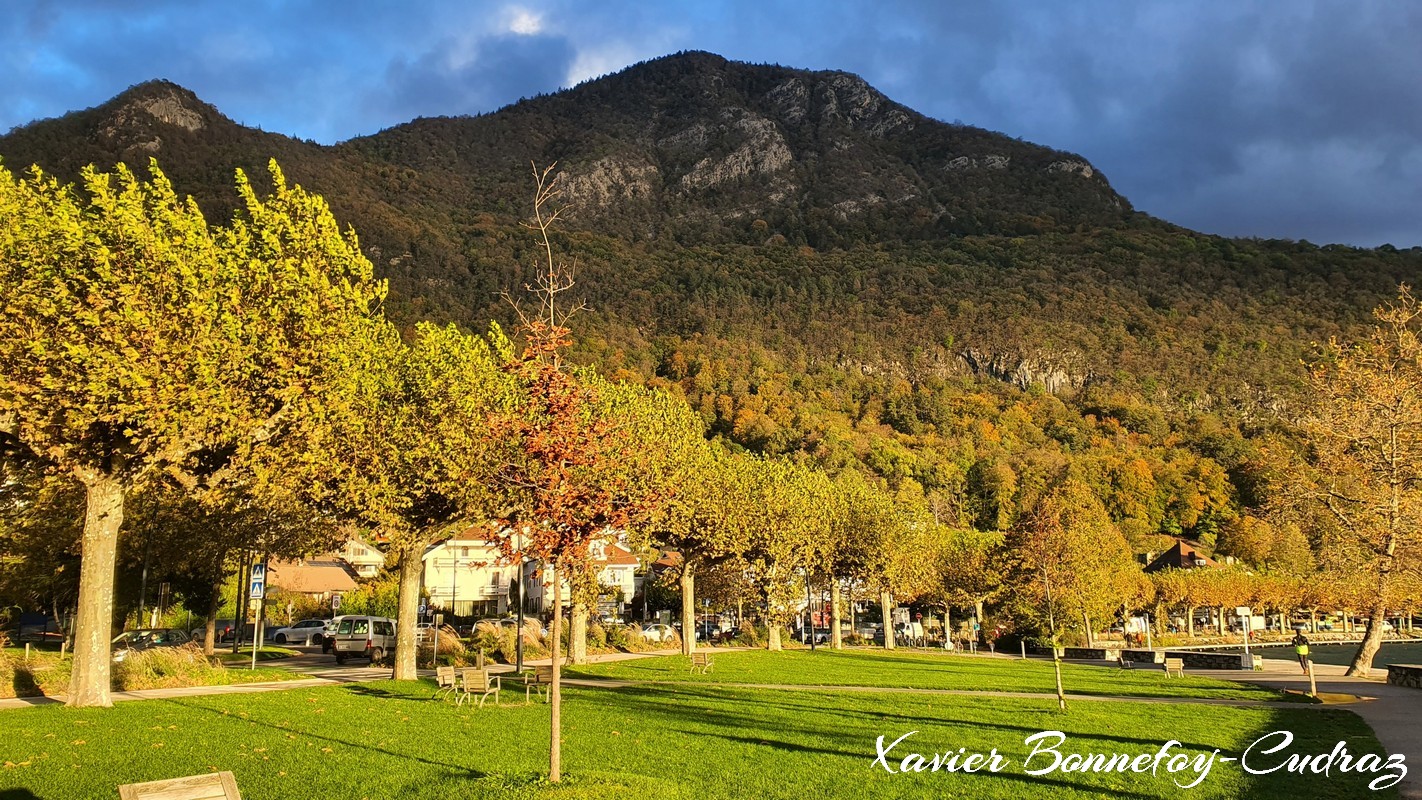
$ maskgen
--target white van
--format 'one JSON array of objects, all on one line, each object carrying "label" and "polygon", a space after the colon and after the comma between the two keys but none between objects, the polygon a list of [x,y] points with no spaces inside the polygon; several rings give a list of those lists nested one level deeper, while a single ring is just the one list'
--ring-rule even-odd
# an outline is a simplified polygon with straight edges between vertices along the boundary
[{"label": "white van", "polygon": [[396,625],[394,620],[383,617],[352,615],[341,618],[336,628],[334,639],[334,651],[337,664],[343,664],[348,657],[368,658],[372,664],[382,661],[386,655],[394,651],[396,644]]}]

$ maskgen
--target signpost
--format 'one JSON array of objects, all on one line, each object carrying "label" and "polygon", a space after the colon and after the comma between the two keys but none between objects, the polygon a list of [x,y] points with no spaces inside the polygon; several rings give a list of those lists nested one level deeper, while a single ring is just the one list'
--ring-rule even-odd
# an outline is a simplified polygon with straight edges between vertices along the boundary
[{"label": "signpost", "polygon": [[1241,606],[1235,609],[1237,615],[1241,617],[1243,621],[1244,643],[1244,661],[1248,669],[1253,669],[1253,663],[1249,647],[1249,643],[1251,632],[1252,610],[1250,607]]},{"label": "signpost", "polygon": [[249,598],[255,600],[260,600],[264,598],[265,575],[265,565],[261,564],[254,564],[251,569]]},{"label": "signpost", "polygon": [[249,579],[250,589],[249,596],[251,600],[256,601],[256,608],[252,644],[252,656],[251,669],[256,670],[258,653],[262,638],[262,623],[264,604],[264,595],[266,566],[265,562],[252,565]]}]

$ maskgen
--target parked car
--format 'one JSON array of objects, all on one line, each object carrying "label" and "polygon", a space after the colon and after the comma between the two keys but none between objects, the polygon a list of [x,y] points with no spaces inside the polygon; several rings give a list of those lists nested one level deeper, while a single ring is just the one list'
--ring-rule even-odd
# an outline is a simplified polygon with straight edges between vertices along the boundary
[{"label": "parked car", "polygon": [[668,642],[674,640],[677,635],[675,629],[670,626],[665,624],[658,623],[645,626],[643,629],[642,636],[644,640],[655,642]]},{"label": "parked car", "polygon": [[393,652],[396,644],[396,622],[390,618],[359,615],[348,615],[340,620],[334,638],[334,650],[337,663],[342,665],[349,657],[366,658],[373,664],[381,662],[387,654]]},{"label": "parked car", "polygon": [[159,647],[172,647],[186,644],[191,640],[185,632],[175,629],[138,629],[119,634],[112,642],[113,659],[116,663],[123,661],[132,653]]},{"label": "parked car", "polygon": [[307,619],[290,626],[276,629],[269,634],[276,644],[302,644],[308,646],[323,644],[325,629],[331,620],[321,619]]},{"label": "parked car", "polygon": [[321,645],[323,654],[329,653],[333,652],[335,636],[338,627],[341,620],[345,619],[346,614],[335,617],[327,622],[323,632],[323,637],[321,641]]}]

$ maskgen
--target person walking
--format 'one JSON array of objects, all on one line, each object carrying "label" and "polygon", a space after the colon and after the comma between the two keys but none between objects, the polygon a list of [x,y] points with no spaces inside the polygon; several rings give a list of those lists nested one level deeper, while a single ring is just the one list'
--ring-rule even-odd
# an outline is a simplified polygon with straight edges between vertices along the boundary
[{"label": "person walking", "polygon": [[1309,670],[1309,641],[1302,629],[1299,629],[1292,641],[1297,656],[1303,673],[1307,674]]}]

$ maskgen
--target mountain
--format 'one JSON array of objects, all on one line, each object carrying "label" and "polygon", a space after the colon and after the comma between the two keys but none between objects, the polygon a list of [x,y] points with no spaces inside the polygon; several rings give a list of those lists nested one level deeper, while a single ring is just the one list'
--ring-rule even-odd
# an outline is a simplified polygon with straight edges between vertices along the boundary
[{"label": "mountain", "polygon": [[578,269],[578,290],[589,309],[576,318],[578,355],[613,375],[682,391],[719,437],[750,449],[802,455],[832,466],[858,461],[897,486],[918,486],[960,519],[1000,528],[1052,472],[1092,454],[1088,474],[1156,495],[1107,505],[1138,532],[1161,529],[1198,536],[1260,497],[1251,466],[1257,436],[1281,430],[1316,342],[1359,334],[1372,308],[1422,276],[1422,252],[1204,236],[1136,211],[1085,158],[972,127],[936,121],[892,101],[854,75],[738,63],[694,51],[656,59],[555,94],[531,98],[482,116],[420,119],[334,146],[323,146],[238,125],[182,87],[160,81],[138,85],[98,107],[30,124],[0,137],[0,158],[12,170],[34,163],[71,181],[85,163],[145,166],[150,156],[217,221],[231,213],[233,169],[260,175],[275,157],[289,178],[325,196],[339,219],[354,226],[379,273],[391,281],[390,314],[404,323],[429,318],[480,328],[511,315],[500,293],[519,290],[534,259],[532,237],[519,224],[531,211],[532,164],[558,163],[565,217],[554,244]]},{"label": "mountain", "polygon": [[936,121],[890,100],[855,75],[736,63],[708,53],[691,52],[647,62],[565,92],[519,103],[495,114],[471,118],[423,119],[345,144],[339,149],[418,171],[437,170],[462,182],[470,202],[527,203],[527,162],[559,163],[564,171],[564,197],[577,223],[633,240],[671,235],[692,241],[760,243],[769,231],[784,230],[816,247],[883,238],[934,239],[963,234],[1027,234],[1122,223],[1131,207],[1084,158],[970,127]]}]

